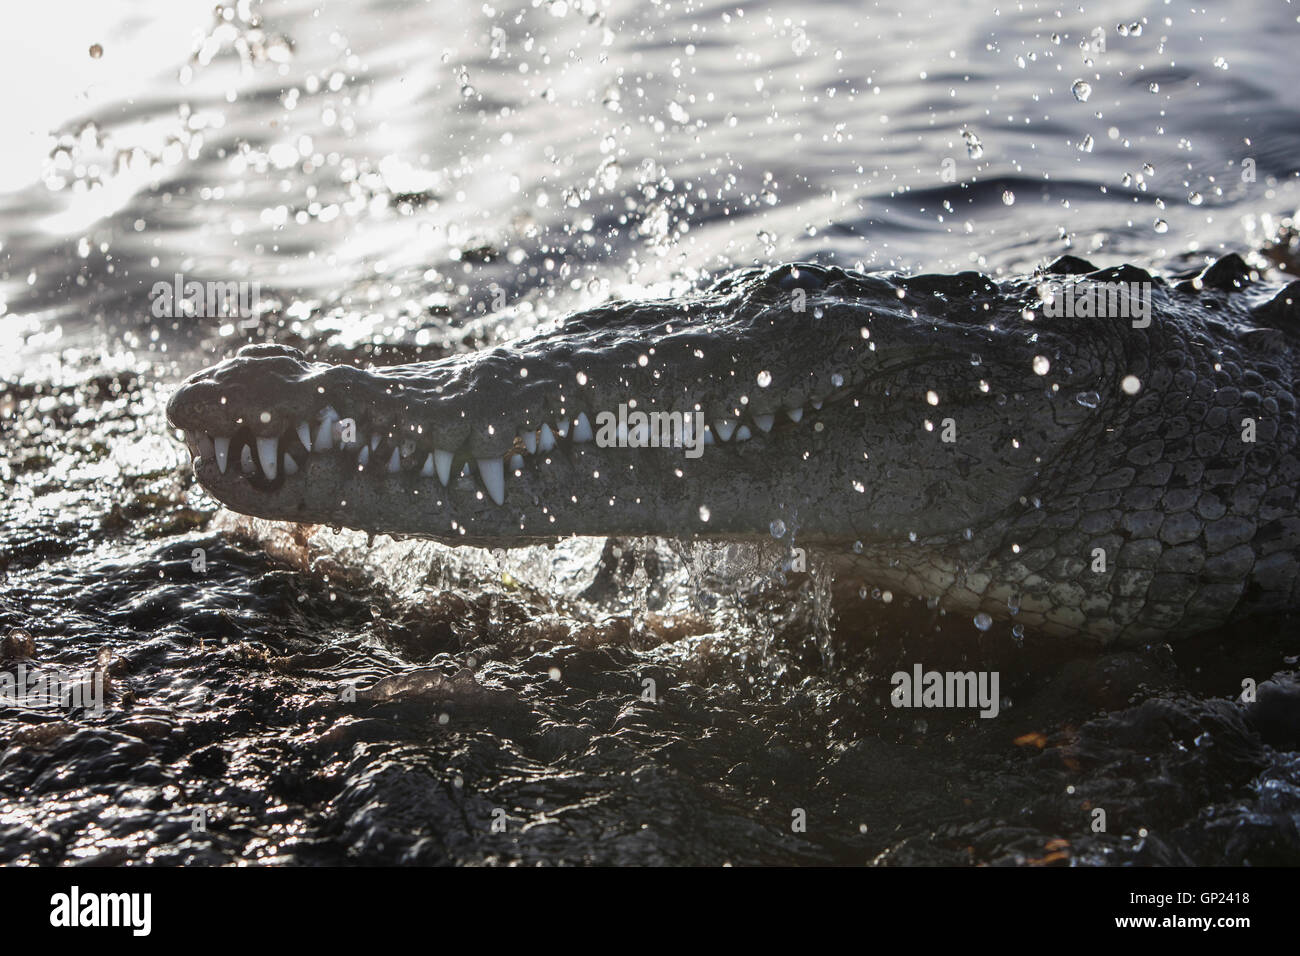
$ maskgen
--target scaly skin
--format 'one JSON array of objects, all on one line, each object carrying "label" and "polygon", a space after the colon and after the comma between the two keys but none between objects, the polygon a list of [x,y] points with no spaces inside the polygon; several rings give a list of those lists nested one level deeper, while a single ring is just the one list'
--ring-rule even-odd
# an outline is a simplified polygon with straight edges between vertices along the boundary
[{"label": "scaly skin", "polygon": [[[1173,286],[1129,265],[1104,271],[1067,256],[1039,275],[994,281],[972,273],[949,276],[868,275],[812,265],[743,270],[681,300],[614,303],[573,316],[558,328],[512,345],[425,363],[369,370],[313,364],[287,346],[255,345],[187,380],[169,403],[169,420],[188,435],[199,483],[233,510],[262,517],[433,538],[453,544],[510,547],[577,534],[772,539],[826,553],[837,575],[939,600],[951,612],[1007,617],[1013,605],[1027,631],[1107,642],[1167,638],[1219,625],[1243,615],[1294,608],[1300,599],[1296,371],[1300,284],[1262,289],[1235,254]],[[673,448],[602,448],[571,423],[632,401],[642,410],[703,411],[714,440],[696,460]],[[1126,318],[1049,318],[1039,290],[1047,283],[1151,282],[1151,324],[1138,329]],[[339,449],[340,428],[320,419],[326,405],[354,422],[368,453]],[[232,440],[223,473],[212,438]]]}]

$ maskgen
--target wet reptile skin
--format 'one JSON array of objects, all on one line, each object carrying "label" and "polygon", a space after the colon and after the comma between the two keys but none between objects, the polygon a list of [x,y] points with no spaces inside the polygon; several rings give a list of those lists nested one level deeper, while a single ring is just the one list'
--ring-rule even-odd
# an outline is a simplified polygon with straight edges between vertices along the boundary
[{"label": "wet reptile skin", "polygon": [[[1129,265],[1105,270],[1066,256],[1036,275],[995,280],[979,275],[869,275],[809,264],[739,271],[677,300],[607,304],[518,343],[432,362],[367,370],[314,364],[284,346],[253,346],[187,380],[170,402],[169,417],[202,453],[209,435],[231,438],[231,463],[223,473],[206,451],[194,462],[199,483],[234,510],[258,516],[500,548],[580,534],[773,540],[822,554],[839,583],[863,581],[937,601],[950,612],[1015,618],[1028,632],[1127,642],[1174,637],[1255,613],[1292,609],[1300,600],[1296,372],[1300,327],[1300,284],[1263,283],[1233,254],[1192,276],[1164,280]],[[643,409],[703,411],[716,440],[697,461],[673,449],[611,448],[575,441],[574,421],[631,401]],[[1096,283],[1149,283],[1151,322],[1141,329],[1125,318],[1049,317],[1042,307],[1048,282],[1080,293]],[[295,426],[314,433],[325,405],[356,422],[369,451],[307,451]],[[448,485],[431,473],[436,450],[455,458]],[[543,427],[565,433],[552,448],[527,450]],[[504,503],[495,504],[491,475],[505,457]],[[270,452],[273,476],[255,453],[257,439],[279,439]],[[250,447],[248,475],[238,465],[243,445]]]}]

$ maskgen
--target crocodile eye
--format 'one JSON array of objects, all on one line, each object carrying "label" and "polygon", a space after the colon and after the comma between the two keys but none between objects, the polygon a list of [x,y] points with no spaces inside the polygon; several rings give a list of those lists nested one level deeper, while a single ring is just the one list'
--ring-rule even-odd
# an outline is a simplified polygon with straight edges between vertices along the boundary
[{"label": "crocodile eye", "polygon": [[297,349],[289,346],[269,343],[259,343],[242,346],[236,354],[237,357],[254,358],[275,357],[282,356],[301,360],[305,359],[304,353]]},{"label": "crocodile eye", "polygon": [[773,271],[768,278],[768,282],[785,291],[800,289],[808,291],[818,291],[828,286],[834,277],[832,271],[825,267],[804,263],[798,265],[786,264]]}]

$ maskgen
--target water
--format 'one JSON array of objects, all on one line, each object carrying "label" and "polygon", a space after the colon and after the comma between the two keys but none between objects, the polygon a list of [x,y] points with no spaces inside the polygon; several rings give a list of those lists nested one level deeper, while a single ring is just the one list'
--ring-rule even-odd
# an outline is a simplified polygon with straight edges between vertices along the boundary
[{"label": "water", "polygon": [[[1294,629],[1255,623],[1190,644],[1071,659],[1002,624],[938,621],[923,603],[869,597],[832,632],[820,579],[798,587],[770,576],[771,553],[599,540],[501,556],[317,533],[309,541],[233,520],[193,487],[161,410],[176,381],[249,339],[285,341],[332,360],[398,361],[484,346],[611,296],[668,294],[730,267],[802,259],[914,271],[1025,270],[1063,253],[1177,269],[1229,250],[1258,255],[1300,204],[1296,5],[1052,4],[916,4],[454,3],[155,3],[24,6],[0,38],[7,83],[0,162],[0,462],[4,483],[0,628],[30,633],[7,642],[5,667],[108,677],[105,711],[0,708],[0,859],[6,862],[1163,862],[1300,862]],[[890,709],[886,674],[902,661],[993,661],[1003,673],[1001,718]],[[154,316],[154,285],[184,278],[258,283],[253,319]],[[1279,686],[1255,709],[1234,701],[1245,675]],[[1092,830],[1095,807],[1108,810],[1107,831]]]}]

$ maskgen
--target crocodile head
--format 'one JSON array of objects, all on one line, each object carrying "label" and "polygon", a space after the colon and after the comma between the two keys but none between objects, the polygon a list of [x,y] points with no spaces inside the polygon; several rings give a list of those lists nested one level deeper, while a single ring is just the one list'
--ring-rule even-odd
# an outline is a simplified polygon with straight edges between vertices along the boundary
[{"label": "crocodile head", "polygon": [[[584,534],[783,539],[845,555],[871,576],[918,595],[943,594],[963,609],[1026,607],[1024,618],[1065,631],[1151,633],[1198,610],[1207,558],[1169,584],[1157,562],[1189,533],[1207,547],[1201,525],[1166,534],[1188,507],[1205,508],[1202,526],[1234,509],[1230,487],[1206,485],[1212,463],[1234,449],[1242,466],[1275,473],[1277,463],[1236,439],[1239,418],[1272,394],[1295,414],[1287,377],[1266,354],[1281,344],[1237,336],[1224,324],[1234,316],[1219,274],[1176,289],[1131,266],[1102,271],[1067,256],[1039,275],[995,281],[973,273],[945,276],[866,275],[812,264],[737,272],[684,299],[603,305],[518,343],[431,362],[365,370],[313,363],[291,347],[258,344],[188,379],[169,402],[168,415],[189,440],[199,483],[233,510],[262,517],[501,548]],[[1125,283],[1145,297],[1145,315],[1063,314],[1043,288],[1049,280],[1079,293]],[[1237,598],[1215,591],[1214,613],[1230,611]],[[1248,573],[1233,567],[1230,588],[1239,597]],[[1099,574],[1090,564],[1099,548],[1112,562]]]},{"label": "crocodile head", "polygon": [[188,433],[199,481],[228,507],[263,517],[504,547],[570,535],[648,534],[670,536],[767,537],[784,526],[808,542],[844,542],[961,533],[1033,494],[1036,480],[1100,403],[1079,396],[1117,391],[1124,370],[1122,336],[1023,314],[1041,305],[1032,282],[1005,290],[974,274],[939,279],[871,277],[808,265],[735,274],[704,293],[680,301],[614,304],[574,316],[557,329],[517,344],[427,363],[367,370],[310,363],[292,347],[255,345],[187,380],[169,403],[170,421]]}]

